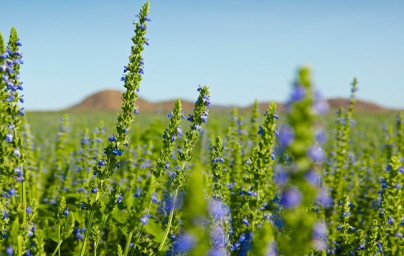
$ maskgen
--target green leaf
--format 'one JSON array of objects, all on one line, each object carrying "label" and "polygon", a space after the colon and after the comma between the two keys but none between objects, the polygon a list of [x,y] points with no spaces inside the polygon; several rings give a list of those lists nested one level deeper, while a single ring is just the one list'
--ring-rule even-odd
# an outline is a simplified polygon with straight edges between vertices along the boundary
[{"label": "green leaf", "polygon": [[153,219],[149,219],[149,220],[146,226],[144,227],[146,231],[147,232],[154,237],[153,241],[157,242],[161,242],[164,236],[164,233],[159,224]]}]

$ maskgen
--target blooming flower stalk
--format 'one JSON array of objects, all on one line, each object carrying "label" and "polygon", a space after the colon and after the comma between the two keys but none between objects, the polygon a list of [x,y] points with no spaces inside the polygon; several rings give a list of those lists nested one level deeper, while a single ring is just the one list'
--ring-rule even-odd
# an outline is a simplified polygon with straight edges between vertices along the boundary
[{"label": "blooming flower stalk", "polygon": [[142,55],[146,41],[145,35],[147,26],[146,23],[149,10],[149,2],[146,2],[142,7],[138,16],[138,21],[135,22],[135,35],[132,39],[133,45],[131,48],[131,53],[129,59],[129,64],[125,67],[124,74],[121,80],[124,81],[125,90],[122,95],[123,103],[122,108],[122,112],[118,115],[116,125],[116,131],[108,139],[109,142],[104,151],[106,157],[99,161],[95,171],[97,179],[97,184],[95,188],[98,188],[94,200],[86,202],[86,209],[89,209],[90,211],[87,223],[87,229],[81,252],[81,256],[85,254],[86,243],[89,231],[91,227],[94,211],[101,208],[99,199],[106,191],[106,185],[105,181],[111,177],[120,164],[118,157],[128,146],[129,141],[128,132],[129,128],[134,121],[136,108],[135,103],[138,97],[140,82],[144,73],[144,63]]}]

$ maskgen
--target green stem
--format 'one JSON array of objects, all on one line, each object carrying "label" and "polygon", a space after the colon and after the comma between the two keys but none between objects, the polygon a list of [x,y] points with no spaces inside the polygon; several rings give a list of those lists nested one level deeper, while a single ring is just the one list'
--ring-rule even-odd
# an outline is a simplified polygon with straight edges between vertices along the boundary
[{"label": "green stem", "polygon": [[58,250],[60,254],[60,247],[63,241],[64,240],[60,240],[58,243],[58,244],[52,255],[53,256],[55,255]]},{"label": "green stem", "polygon": [[[109,214],[106,214],[103,219],[102,225],[101,227],[101,231],[100,231],[101,233],[104,228],[107,220],[109,216]],[[96,252],[99,244],[100,238],[98,238],[97,241],[94,242],[94,254],[92,255],[96,256]]]},{"label": "green stem", "polygon": [[26,182],[24,181],[23,180],[22,187],[22,203],[24,208],[23,213],[23,219],[22,223],[23,227],[25,227],[27,216],[26,209],[27,205],[26,200],[26,190],[25,186]]},{"label": "green stem", "polygon": [[129,236],[128,234],[128,238],[125,246],[124,253],[124,255],[129,255],[127,254],[129,250],[129,246],[131,242],[133,233],[133,231],[130,231]]},{"label": "green stem", "polygon": [[173,215],[174,215],[176,201],[178,193],[178,188],[177,188],[174,193],[174,197],[171,211],[170,212],[169,220],[167,226],[164,236],[164,237],[158,249],[158,251],[161,251],[163,248],[165,244],[165,240],[166,240],[172,224]]},{"label": "green stem", "polygon": [[93,256],[96,256],[96,252],[98,245],[98,243],[96,242],[94,242],[94,247]]},{"label": "green stem", "polygon": [[61,227],[59,223],[58,226],[58,255],[60,256],[60,245],[61,241],[60,236],[60,231]]},{"label": "green stem", "polygon": [[[135,247],[138,243],[140,239],[142,232],[144,228],[144,225],[142,225],[138,236],[135,243],[134,243],[133,247]],[[135,251],[136,250],[131,250],[130,256],[134,256],[133,255]]]},{"label": "green stem", "polygon": [[84,256],[88,235],[90,231],[93,217],[93,210],[90,211],[89,219],[88,219],[86,231],[84,241],[83,239],[83,244],[81,250],[80,256]]},{"label": "green stem", "polygon": [[23,254],[22,249],[23,237],[20,235],[19,234],[17,241],[18,245],[17,254],[18,256],[22,256]]},{"label": "green stem", "polygon": [[[139,234],[138,232],[138,237],[135,244],[134,244],[135,246],[138,242],[142,234],[144,225],[141,228]],[[148,208],[146,208],[150,213],[150,211],[152,204],[152,199],[150,199]],[[156,186],[153,188],[153,192],[150,194],[153,195],[155,193],[158,185],[154,185]],[[133,249],[132,252],[134,251]],[[157,183],[158,184],[158,180]],[[132,230],[131,232],[133,232]],[[132,256],[132,253],[131,254]]]}]

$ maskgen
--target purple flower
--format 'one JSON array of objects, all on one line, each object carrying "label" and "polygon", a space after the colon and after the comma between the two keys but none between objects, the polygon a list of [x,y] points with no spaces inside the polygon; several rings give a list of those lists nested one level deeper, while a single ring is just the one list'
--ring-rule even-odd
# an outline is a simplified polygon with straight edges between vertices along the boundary
[{"label": "purple flower", "polygon": [[245,164],[250,165],[252,163],[250,159],[247,159],[246,163],[245,161]]},{"label": "purple flower", "polygon": [[140,218],[140,223],[141,221],[143,225],[146,225],[148,222],[148,218],[150,218],[146,215],[144,215],[144,216]]},{"label": "purple flower", "polygon": [[173,246],[173,250],[175,255],[180,254],[180,255],[184,254],[188,252],[194,248],[196,244],[196,239],[193,234],[187,233],[186,234],[180,235],[178,239],[174,242]]},{"label": "purple flower", "polygon": [[32,209],[29,205],[26,209],[26,213],[28,214],[32,213]]},{"label": "purple flower", "polygon": [[6,60],[8,56],[7,51],[5,51],[1,53],[0,58],[3,58],[1,59]]},{"label": "purple flower", "polygon": [[327,189],[323,187],[324,188],[320,188],[320,189],[317,196],[317,201],[322,205],[325,207],[329,207],[332,206],[333,202],[333,201],[330,195],[329,194]]},{"label": "purple flower", "polygon": [[112,153],[116,155],[121,156],[123,154],[124,150],[120,150],[114,149]]},{"label": "purple flower", "polygon": [[211,249],[210,249],[207,255],[208,256],[223,256],[227,255],[224,251],[223,249],[219,248],[213,248]]},{"label": "purple flower", "polygon": [[317,172],[313,170],[310,170],[305,173],[305,177],[308,182],[314,186],[315,185],[320,184],[320,177]]},{"label": "purple flower", "polygon": [[204,95],[202,98],[202,100],[206,105],[207,106],[211,105],[210,104],[210,99],[208,95]]},{"label": "purple flower", "polygon": [[99,160],[98,165],[101,166],[107,165],[107,163],[105,159],[101,159],[103,160]]},{"label": "purple flower", "polygon": [[13,248],[12,245],[10,245],[6,248],[6,252],[7,252],[9,256],[12,256],[13,252]]},{"label": "purple flower", "polygon": [[117,200],[117,204],[119,204],[122,200],[123,198],[121,193],[119,193],[118,196]]},{"label": "purple flower", "polygon": [[15,190],[13,186],[12,188],[9,189],[8,192],[10,196],[13,196],[15,194]]},{"label": "purple flower", "polygon": [[20,157],[21,155],[20,150],[19,152],[19,148],[15,148],[14,150],[14,154],[16,157]]},{"label": "purple flower", "polygon": [[315,100],[313,104],[313,107],[317,114],[322,115],[323,115],[327,114],[329,110],[329,106],[327,101],[325,100],[324,99],[319,91],[316,91],[315,94]]},{"label": "purple flower", "polygon": [[14,100],[14,98],[11,92],[10,93],[8,97],[7,102],[10,102]]},{"label": "purple flower", "polygon": [[295,187],[291,187],[286,190],[282,192],[280,203],[280,205],[281,205],[286,208],[293,208],[299,205],[302,199],[302,195],[300,191],[296,188]]},{"label": "purple flower", "polygon": [[283,168],[280,166],[279,166],[275,169],[274,182],[277,184],[281,186],[285,185],[288,182],[289,178],[288,172]]},{"label": "purple flower", "polygon": [[320,163],[324,161],[325,155],[321,147],[319,146],[312,146],[314,147],[310,147],[307,153],[310,158],[311,158],[313,162],[317,162]]},{"label": "purple flower", "polygon": [[229,211],[228,207],[221,201],[217,199],[212,199],[211,201],[210,199],[208,206],[209,214],[215,219],[216,219],[220,220],[222,217],[227,216],[227,215]]},{"label": "purple flower", "polygon": [[327,141],[327,137],[326,133],[322,130],[321,130],[317,132],[316,135],[316,140],[319,144],[323,144]]},{"label": "purple flower", "polygon": [[183,136],[183,134],[182,130],[180,126],[177,127],[177,132],[178,136]]},{"label": "purple flower", "polygon": [[315,239],[319,239],[324,237],[327,236],[328,232],[327,233],[327,228],[326,224],[322,221],[320,221],[316,223],[315,224],[313,227],[313,238]]},{"label": "purple flower", "polygon": [[262,134],[263,134],[263,129],[260,125],[258,133],[259,135]]},{"label": "purple flower", "polygon": [[138,197],[142,194],[142,190],[141,189],[137,189],[137,192],[134,194],[134,197],[138,198],[136,197]]},{"label": "purple flower", "polygon": [[297,85],[294,88],[290,97],[290,101],[293,102],[297,102],[301,100],[305,97],[305,88],[303,86]]},{"label": "purple flower", "polygon": [[245,216],[244,219],[242,221],[245,225],[249,226],[250,225],[249,222]]},{"label": "purple flower", "polygon": [[281,129],[280,135],[279,140],[280,138],[280,144],[284,146],[289,146],[292,142],[294,139],[294,133],[293,129],[289,126],[287,125],[283,125]]},{"label": "purple flower", "polygon": [[116,139],[114,135],[111,135],[108,139],[108,141],[112,141],[110,142],[116,141]]},{"label": "purple flower", "polygon": [[69,208],[66,208],[64,211],[64,215],[67,217],[69,214]]},{"label": "purple flower", "polygon": [[203,123],[207,123],[208,114],[207,110],[205,113],[200,116],[202,117],[200,117]]},{"label": "purple flower", "polygon": [[210,239],[212,243],[215,247],[222,247],[225,245],[226,235],[223,229],[220,225],[217,225],[213,227],[210,232]]},{"label": "purple flower", "polygon": [[11,143],[13,139],[13,135],[11,132],[7,134],[6,137],[6,141],[10,143],[10,141]]},{"label": "purple flower", "polygon": [[19,110],[19,114],[20,116],[24,116],[25,115],[23,109],[24,111],[24,107]]},{"label": "purple flower", "polygon": [[276,111],[273,116],[275,119],[279,120],[279,117]]},{"label": "purple flower", "polygon": [[3,65],[0,65],[0,71],[6,72],[5,71],[7,70],[7,66],[6,63],[3,63]]},{"label": "purple flower", "polygon": [[313,107],[316,112],[320,115],[324,115],[328,113],[329,107],[328,103],[326,102],[328,101],[322,100],[317,100],[316,102],[315,100]]},{"label": "purple flower", "polygon": [[176,135],[174,134],[171,139],[171,142],[174,142],[176,139]]}]

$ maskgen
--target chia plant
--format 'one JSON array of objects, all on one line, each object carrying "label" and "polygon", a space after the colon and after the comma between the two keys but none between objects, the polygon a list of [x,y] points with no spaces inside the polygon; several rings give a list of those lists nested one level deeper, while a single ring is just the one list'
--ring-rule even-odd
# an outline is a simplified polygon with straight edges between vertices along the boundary
[{"label": "chia plant", "polygon": [[126,90],[122,95],[123,100],[122,111],[117,117],[116,130],[108,139],[109,142],[104,151],[106,157],[99,160],[98,164],[95,169],[97,179],[97,183],[92,189],[94,196],[93,200],[89,200],[85,203],[85,207],[89,212],[87,223],[87,227],[80,256],[85,255],[86,244],[92,223],[94,212],[101,208],[100,195],[101,197],[107,192],[106,182],[120,165],[118,158],[128,146],[129,142],[128,132],[137,112],[135,105],[138,95],[140,82],[144,73],[144,62],[141,54],[144,49],[144,45],[148,43],[145,37],[147,27],[146,22],[150,20],[147,15],[149,11],[149,2],[146,2],[142,7],[138,16],[138,21],[134,21],[135,27],[135,35],[132,39],[133,45],[131,49],[131,54],[129,58],[129,64],[125,66],[123,78],[121,79],[124,83]]},{"label": "chia plant", "polygon": [[[313,145],[314,135],[315,113],[319,112],[315,107],[315,100],[311,76],[311,70],[307,67],[303,67],[299,69],[297,79],[294,85],[290,100],[287,105],[288,111],[287,117],[288,125],[283,126],[280,132],[280,143],[286,147],[292,162],[288,167],[288,182],[282,187],[280,199],[280,204],[283,209],[282,219],[284,223],[284,228],[279,245],[281,251],[287,255],[295,255],[306,252],[311,249],[312,233],[313,227],[318,217],[312,209],[318,189],[316,185],[309,179],[312,175],[317,176],[318,174],[313,167],[313,163],[320,162],[324,159],[322,148],[316,145]],[[294,247],[289,245],[293,243]]]}]

